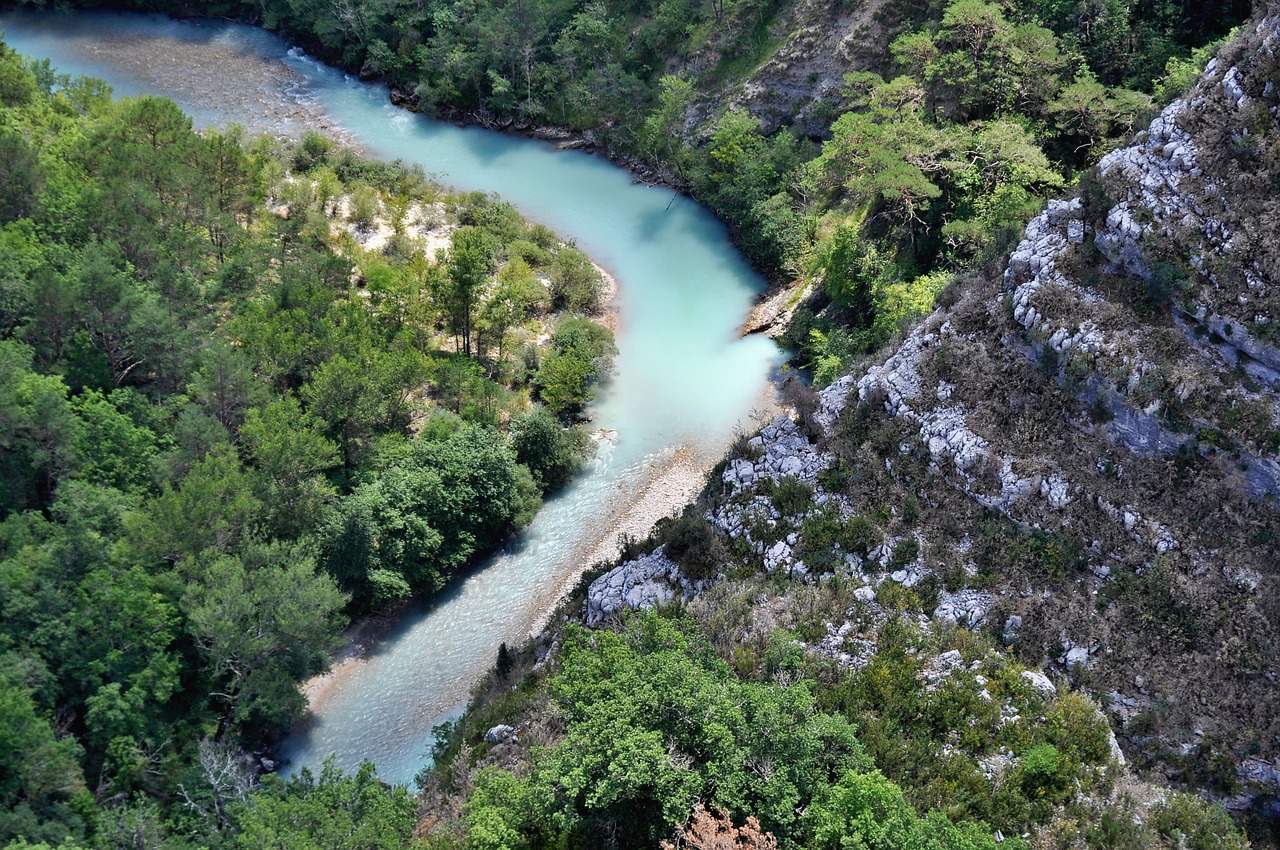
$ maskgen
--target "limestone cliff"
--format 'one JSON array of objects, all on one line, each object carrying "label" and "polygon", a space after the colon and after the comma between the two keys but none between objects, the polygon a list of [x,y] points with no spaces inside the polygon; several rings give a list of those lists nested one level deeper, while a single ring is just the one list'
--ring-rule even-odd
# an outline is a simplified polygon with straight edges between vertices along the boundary
[{"label": "limestone cliff", "polygon": [[[1130,760],[1242,807],[1273,809],[1280,786],[1280,576],[1280,463],[1280,238],[1280,122],[1280,15],[1249,24],[1186,97],[1168,106],[1130,146],[1107,155],[1072,199],[1052,202],[1030,224],[1000,278],[957,281],[943,297],[948,304],[911,332],[882,361],[864,365],[801,407],[798,425],[782,417],[743,445],[713,482],[705,517],[767,571],[815,579],[839,572],[866,586],[857,598],[871,604],[889,584],[913,590],[926,615],[993,633],[1027,662],[1096,696]],[[829,624],[829,637],[814,646],[844,665],[866,664],[868,647],[852,610]],[[847,530],[832,557],[823,517],[837,516]],[[778,498],[786,487],[806,489],[808,505]]]},{"label": "limestone cliff", "polygon": [[[1032,539],[1055,541],[1030,560],[1013,551],[993,558],[992,574],[969,584],[993,595],[992,629],[1014,621],[1019,653],[1078,680],[1102,700],[1126,750],[1189,784],[1212,788],[1243,806],[1280,785],[1280,705],[1277,672],[1280,463],[1279,239],[1280,111],[1280,17],[1270,15],[1251,25],[1213,62],[1190,94],[1167,107],[1130,146],[1107,155],[1076,199],[1051,203],[1029,226],[1000,281],[971,280],[961,299],[913,331],[887,360],[857,373],[849,409],[895,428],[884,463],[899,486],[942,508],[941,482],[978,510],[999,513]],[[921,570],[945,570],[952,561],[972,567],[963,553],[974,528],[925,511],[920,533],[937,555],[918,564]],[[826,439],[837,442],[850,427],[847,413]]]}]

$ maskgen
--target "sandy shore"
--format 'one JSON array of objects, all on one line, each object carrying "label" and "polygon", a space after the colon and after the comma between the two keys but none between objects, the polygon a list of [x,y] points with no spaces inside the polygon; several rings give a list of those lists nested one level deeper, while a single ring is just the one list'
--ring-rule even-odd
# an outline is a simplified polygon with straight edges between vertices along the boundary
[{"label": "sandy shore", "polygon": [[621,315],[618,303],[620,288],[618,282],[614,276],[604,268],[593,261],[593,265],[601,275],[604,281],[604,287],[600,297],[601,308],[598,314],[592,316],[592,320],[607,328],[616,336],[620,333],[621,325]]},{"label": "sandy shore", "polygon": [[348,627],[343,634],[345,645],[334,654],[334,660],[327,672],[307,680],[298,687],[306,699],[309,706],[316,706],[334,685],[351,669],[361,664],[370,650],[380,643],[386,633],[398,623],[414,603],[415,599],[411,597],[398,603],[390,609],[362,619]]}]

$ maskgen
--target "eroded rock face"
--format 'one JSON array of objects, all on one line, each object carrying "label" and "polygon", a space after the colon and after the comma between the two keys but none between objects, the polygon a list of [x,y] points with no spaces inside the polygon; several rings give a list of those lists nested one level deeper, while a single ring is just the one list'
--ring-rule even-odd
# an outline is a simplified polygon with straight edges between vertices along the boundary
[{"label": "eroded rock face", "polygon": [[705,581],[690,581],[660,549],[640,558],[623,563],[594,581],[587,590],[585,621],[588,626],[595,626],[627,609],[649,609],[673,599],[688,600],[703,590]]},{"label": "eroded rock face", "polygon": [[977,628],[985,622],[987,614],[994,605],[995,599],[993,594],[983,591],[963,589],[954,593],[941,592],[939,602],[933,613],[934,618],[970,628]]},{"label": "eroded rock face", "polygon": [[[1177,419],[1169,408],[1193,410],[1198,398],[1221,401],[1222,410],[1248,404],[1259,428],[1280,427],[1280,351],[1270,345],[1270,255],[1249,240],[1248,199],[1216,170],[1213,151],[1196,128],[1200,108],[1245,111],[1262,96],[1260,83],[1231,59],[1183,103],[1167,109],[1133,147],[1112,153],[1102,165],[1111,200],[1092,210],[1079,199],[1054,202],[1031,221],[1002,278],[969,288],[955,306],[920,323],[881,363],[842,378],[818,394],[815,439],[784,416],[771,421],[722,472],[721,491],[705,517],[765,570],[816,583],[834,575],[853,584],[851,606],[807,647],[855,670],[875,652],[857,620],[914,595],[923,603],[906,614],[922,625],[986,629],[1035,658],[1056,678],[1086,671],[1100,694],[1112,694],[1107,709],[1121,740],[1156,760],[1183,752],[1188,721],[1207,717],[1205,737],[1271,728],[1280,687],[1258,684],[1260,672],[1235,663],[1240,652],[1276,640],[1275,547],[1243,532],[1222,546],[1222,516],[1276,510],[1265,494],[1280,494],[1280,462],[1242,438],[1235,454],[1197,444],[1218,427],[1211,405]],[[586,620],[595,625],[627,607],[646,607],[693,592],[669,560],[656,553],[618,568],[591,585]],[[1151,247],[1172,235],[1203,272],[1192,302],[1172,315],[1137,307],[1121,287],[1162,270]],[[809,569],[806,521],[818,512],[877,525],[874,541]],[[1250,761],[1234,751],[1241,777],[1261,793],[1275,780],[1275,744]],[[982,694],[982,676],[953,653],[929,661],[929,687],[965,674]],[[1046,700],[1056,695],[1054,681],[1040,671],[1025,672],[1027,687]],[[774,498],[787,478],[812,490],[812,504]],[[1196,621],[1196,638],[1178,632],[1179,623],[1150,626],[1167,612]],[[1165,725],[1147,709],[1164,700],[1183,715]],[[1017,526],[1017,535],[988,535],[983,524],[1010,525],[984,508],[997,511]],[[900,511],[908,500],[925,520],[914,528]],[[1162,628],[1195,647],[1169,650]],[[1234,284],[1220,266],[1243,259]],[[826,445],[840,450],[839,475],[825,475],[835,462]],[[1001,758],[991,759],[992,775],[1008,768]],[[1139,718],[1158,729],[1125,729]],[[867,406],[840,427],[855,405]],[[1124,760],[1113,734],[1113,756]]]},{"label": "eroded rock face", "polygon": [[[797,425],[785,415],[779,415],[747,443],[751,456],[731,460],[722,474],[722,481],[728,493],[750,492],[764,484],[774,485],[785,479],[793,479],[814,489],[814,505],[830,504],[838,509],[843,507],[843,501],[826,493],[817,483],[818,475],[830,466],[831,457],[814,446]],[[775,529],[785,519],[767,495],[758,495],[748,499],[724,500],[709,512],[706,519],[731,538],[748,540],[762,558],[765,571],[783,570],[794,576],[805,576],[808,571],[805,564],[796,560],[792,553],[798,541],[797,534],[792,532],[779,539],[767,543],[759,539],[763,531]]]},{"label": "eroded rock face", "polygon": [[[1144,142],[1109,153],[1099,164],[1100,175],[1108,185],[1120,187],[1125,197],[1107,213],[1105,229],[1098,233],[1095,244],[1110,261],[1113,269],[1145,279],[1151,276],[1151,268],[1144,250],[1144,244],[1152,228],[1142,220],[1151,221],[1159,228],[1175,221],[1181,225],[1200,229],[1206,238],[1220,245],[1229,235],[1220,217],[1228,213],[1225,208],[1207,211],[1198,199],[1200,192],[1191,191],[1190,182],[1202,177],[1196,144],[1189,133],[1180,126],[1179,119],[1188,108],[1185,100],[1177,100],[1164,109],[1149,127]],[[1210,192],[1220,198],[1222,192]]]}]

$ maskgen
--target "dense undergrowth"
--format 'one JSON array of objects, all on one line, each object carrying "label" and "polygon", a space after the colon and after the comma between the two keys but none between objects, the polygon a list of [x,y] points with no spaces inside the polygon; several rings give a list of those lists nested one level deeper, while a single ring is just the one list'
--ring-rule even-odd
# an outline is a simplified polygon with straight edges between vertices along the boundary
[{"label": "dense undergrowth", "polygon": [[[149,97],[116,101],[98,80],[67,78],[0,48],[0,244],[0,750],[0,843],[19,837],[123,847],[131,833],[148,836],[142,846],[206,844],[235,822],[247,837],[270,812],[244,807],[254,773],[237,748],[259,746],[286,729],[305,707],[297,683],[323,669],[346,621],[413,593],[438,589],[470,560],[528,522],[546,492],[565,485],[590,449],[582,428],[564,426],[609,368],[613,336],[581,315],[599,310],[602,278],[584,255],[491,197],[449,195],[414,170],[368,162],[312,136],[291,148],[229,130],[197,134],[173,102]],[[369,776],[338,778],[329,770],[313,789],[305,779],[272,787],[286,798],[325,794],[384,797]],[[399,791],[385,805],[413,812]]]},{"label": "dense undergrowth", "polygon": [[[567,627],[552,646],[531,648],[482,682],[471,710],[457,726],[440,731],[436,768],[424,777],[427,847],[653,847],[658,846],[936,848],[1053,847],[1245,847],[1229,817],[1192,796],[1168,794],[1153,799],[1151,789],[1132,783],[1112,760],[1107,723],[1093,702],[1078,692],[1045,693],[998,647],[977,634],[920,623],[911,602],[868,603],[853,596],[853,584],[793,587],[785,581],[750,577],[726,580],[684,611],[674,607],[630,617],[618,632]],[[853,610],[861,620],[856,639],[873,649],[874,662],[854,672],[812,649],[830,620]],[[517,719],[519,732],[496,739],[485,732]]]}]

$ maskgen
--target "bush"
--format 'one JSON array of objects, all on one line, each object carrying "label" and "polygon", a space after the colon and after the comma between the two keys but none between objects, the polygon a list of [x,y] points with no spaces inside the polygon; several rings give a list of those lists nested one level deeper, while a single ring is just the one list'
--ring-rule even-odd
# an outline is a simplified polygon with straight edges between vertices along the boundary
[{"label": "bush", "polygon": [[694,580],[714,578],[728,561],[728,554],[720,534],[705,520],[687,509],[681,517],[672,521],[662,521],[658,530],[660,539],[665,544],[664,553],[678,565],[687,577]]},{"label": "bush", "polygon": [[326,137],[313,131],[307,131],[293,150],[293,166],[297,171],[305,173],[318,166],[326,164],[335,146],[333,141]]},{"label": "bush", "polygon": [[594,447],[589,437],[581,427],[563,428],[554,416],[542,408],[512,421],[510,430],[512,445],[518,462],[528,467],[543,491],[552,492],[566,485],[593,451]]},{"label": "bush", "polygon": [[359,230],[371,230],[382,207],[377,192],[367,186],[359,186],[352,191],[348,216],[348,221]]},{"label": "bush", "polygon": [[892,549],[889,565],[895,568],[901,568],[915,562],[919,555],[920,549],[919,539],[914,534],[910,534],[895,543]]},{"label": "bush", "polygon": [[810,486],[791,476],[787,476],[778,480],[773,488],[772,497],[774,505],[782,516],[804,515],[813,505],[813,490]]},{"label": "bush", "polygon": [[543,358],[536,380],[538,391],[543,402],[555,413],[565,415],[581,408],[594,399],[599,383],[612,369],[613,356],[616,352],[612,333],[602,326],[582,318],[572,317],[560,321],[552,340],[552,351]]},{"label": "bush", "polygon": [[1155,811],[1151,819],[1151,825],[1161,837],[1169,841],[1172,845],[1190,850],[1243,850],[1250,845],[1236,828],[1229,815],[1219,807],[1187,794],[1171,794]]},{"label": "bush", "polygon": [[1023,754],[1020,767],[1022,787],[1030,797],[1054,797],[1065,786],[1069,776],[1068,761],[1056,747],[1047,743],[1033,747]]},{"label": "bush", "polygon": [[599,309],[605,280],[585,253],[573,247],[564,247],[557,252],[552,263],[551,282],[553,309],[577,313],[596,313]]},{"label": "bush", "polygon": [[864,516],[855,516],[846,523],[843,538],[843,542],[846,550],[865,559],[873,548],[881,543],[882,536],[878,527]]}]

